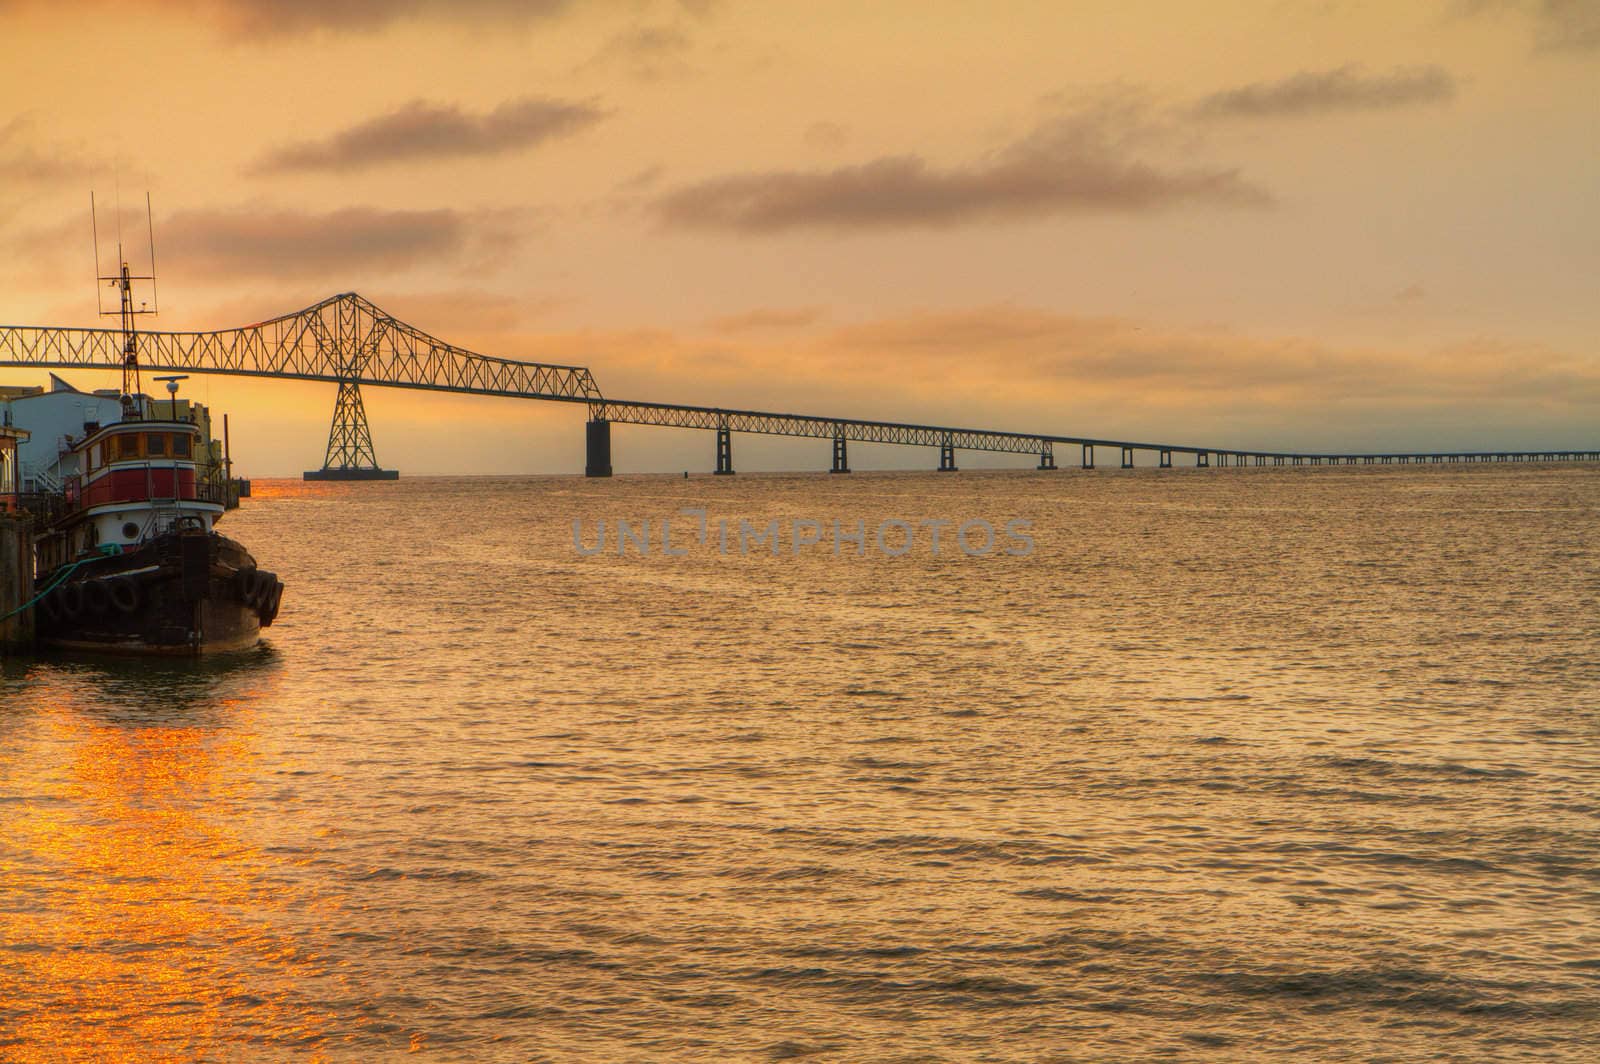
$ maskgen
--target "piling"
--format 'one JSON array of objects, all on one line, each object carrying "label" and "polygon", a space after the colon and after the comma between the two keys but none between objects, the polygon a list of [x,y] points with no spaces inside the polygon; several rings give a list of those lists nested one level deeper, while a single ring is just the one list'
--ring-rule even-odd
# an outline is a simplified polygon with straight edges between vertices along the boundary
[{"label": "piling", "polygon": [[[32,543],[29,527],[25,520],[16,516],[0,513],[0,617],[6,617],[31,599],[33,562]],[[0,655],[30,650],[34,639],[33,610],[29,609],[0,622]]]},{"label": "piling", "polygon": [[611,451],[610,420],[597,418],[589,420],[586,424],[586,457],[585,476],[590,477],[609,477],[613,475]]}]

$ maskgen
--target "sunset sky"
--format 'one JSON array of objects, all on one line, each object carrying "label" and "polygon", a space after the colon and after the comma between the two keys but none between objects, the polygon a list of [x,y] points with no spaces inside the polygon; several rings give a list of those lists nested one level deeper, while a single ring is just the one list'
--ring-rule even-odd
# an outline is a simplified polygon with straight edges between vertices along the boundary
[{"label": "sunset sky", "polygon": [[[154,198],[162,329],[242,326],[350,289],[442,339],[492,355],[586,364],[609,396],[1247,448],[1415,449],[1600,446],[1600,3],[1595,0],[1068,2],[621,0],[198,0],[161,3],[0,2],[0,322],[96,325],[88,193],[98,196],[102,242],[121,224],[141,266],[145,190]],[[365,395],[381,460],[406,472],[575,472],[582,468],[582,408],[369,389]],[[320,465],[334,386],[210,377],[190,380],[187,393],[233,415],[235,456],[248,474],[290,474]],[[617,428],[618,472],[709,468],[711,435]],[[827,442],[735,438],[738,468],[826,468]],[[856,467],[935,464],[936,454],[852,448]],[[44,372],[0,369],[0,383],[43,383]],[[83,387],[107,387],[110,375],[67,374]]]}]

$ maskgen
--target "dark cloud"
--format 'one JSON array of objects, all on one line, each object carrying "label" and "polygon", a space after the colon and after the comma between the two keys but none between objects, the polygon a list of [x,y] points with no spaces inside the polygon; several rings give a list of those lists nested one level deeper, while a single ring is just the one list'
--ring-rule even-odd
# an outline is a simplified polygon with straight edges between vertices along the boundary
[{"label": "dark cloud", "polygon": [[1543,0],[1538,6],[1539,27],[1536,33],[1536,43],[1542,50],[1557,51],[1592,51],[1600,49],[1600,4],[1592,0]]},{"label": "dark cloud", "polygon": [[1532,19],[1534,26],[1534,41],[1536,50],[1544,52],[1587,52],[1600,49],[1600,4],[1592,0],[1457,0],[1453,10],[1459,15],[1468,16],[1509,11],[1522,13]]},{"label": "dark cloud", "polygon": [[[399,21],[427,19],[443,22],[517,25],[554,18],[581,9],[578,0],[172,0],[160,5],[179,18],[203,20],[241,41],[315,33],[363,33],[379,31]],[[43,9],[55,12],[77,8],[111,9],[116,0],[0,0],[0,14],[8,10]],[[710,17],[720,5],[716,0],[678,0],[672,5],[698,20]],[[628,6],[619,0],[614,6]]]},{"label": "dark cloud", "polygon": [[1145,212],[1188,205],[1265,206],[1272,197],[1231,169],[1166,169],[1129,156],[1125,147],[1129,137],[1104,125],[1104,115],[1089,115],[1049,124],[976,165],[940,169],[916,154],[886,157],[858,165],[819,171],[773,171],[714,178],[673,191],[657,201],[655,210],[667,224],[751,232],[772,232],[804,227],[875,228],[954,225],[986,220],[1019,219],[1072,211]]},{"label": "dark cloud", "polygon": [[429,17],[491,21],[524,22],[561,14],[575,6],[572,0],[333,0],[194,0],[194,7],[228,31],[241,35],[267,35],[296,34],[314,31],[349,32],[370,32],[408,18]]},{"label": "dark cloud", "polygon": [[162,261],[185,274],[215,278],[231,276],[288,278],[339,275],[353,287],[363,273],[398,271],[421,264],[452,265],[500,250],[513,231],[509,219],[452,210],[386,210],[371,208],[348,208],[325,213],[242,209],[179,212],[156,226]]},{"label": "dark cloud", "polygon": [[1330,70],[1300,73],[1278,81],[1254,83],[1219,92],[1200,100],[1193,112],[1202,117],[1258,117],[1297,116],[1344,111],[1377,110],[1448,100],[1455,95],[1456,81],[1448,71],[1436,66],[1397,69],[1386,74],[1368,75],[1353,65]]},{"label": "dark cloud", "polygon": [[351,170],[391,162],[429,158],[492,155],[520,150],[554,138],[570,136],[599,122],[605,114],[592,104],[541,98],[527,98],[506,102],[485,115],[466,114],[457,107],[414,101],[391,113],[356,124],[325,139],[292,144],[269,153],[254,168],[258,173],[310,170]]},{"label": "dark cloud", "polygon": [[[177,17],[203,20],[230,34],[246,39],[320,32],[372,32],[404,19],[430,17],[455,21],[524,22],[560,15],[576,6],[575,0],[175,0],[161,5]],[[55,12],[75,8],[112,8],[114,0],[0,0],[0,10],[45,9]]]}]

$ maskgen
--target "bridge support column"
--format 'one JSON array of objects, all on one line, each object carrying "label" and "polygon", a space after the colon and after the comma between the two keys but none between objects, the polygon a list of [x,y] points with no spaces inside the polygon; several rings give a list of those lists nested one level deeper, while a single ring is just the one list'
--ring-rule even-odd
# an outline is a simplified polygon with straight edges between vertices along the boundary
[{"label": "bridge support column", "polygon": [[1121,468],[1126,469],[1134,468],[1133,453],[1133,449],[1129,447],[1121,447]]},{"label": "bridge support column", "polygon": [[1087,470],[1091,470],[1095,468],[1095,450],[1093,445],[1087,444],[1083,444],[1081,450],[1081,468]]},{"label": "bridge support column", "polygon": [[1285,457],[1280,455],[1278,456],[1274,456],[1273,461],[1273,466],[1281,466],[1285,465]]},{"label": "bridge support column", "polygon": [[940,444],[940,464],[937,471],[957,471],[953,442],[948,437]]},{"label": "bridge support column", "polygon": [[1172,468],[1172,452],[1168,449],[1163,449],[1159,451],[1158,468]]},{"label": "bridge support column", "polygon": [[590,419],[586,424],[586,457],[585,476],[590,477],[609,477],[613,475],[611,456],[610,422],[605,418]]},{"label": "bridge support column", "polygon": [[1202,451],[1196,452],[1196,468],[1205,468],[1209,466],[1209,457],[1208,452]]},{"label": "bridge support column", "polygon": [[1042,446],[1039,457],[1039,464],[1037,468],[1042,471],[1055,471],[1057,468],[1053,455],[1053,443],[1046,442]]},{"label": "bridge support column", "polygon": [[1305,460],[1303,456],[1295,455],[1292,459],[1292,465],[1297,466],[1301,466],[1305,464]]},{"label": "bridge support column", "polygon": [[834,474],[849,473],[847,450],[847,440],[841,436],[835,436],[832,441],[832,464],[830,472]]},{"label": "bridge support column", "polygon": [[731,431],[725,427],[720,427],[716,430],[717,436],[717,449],[715,475],[732,475],[736,472],[733,467],[731,455]]}]

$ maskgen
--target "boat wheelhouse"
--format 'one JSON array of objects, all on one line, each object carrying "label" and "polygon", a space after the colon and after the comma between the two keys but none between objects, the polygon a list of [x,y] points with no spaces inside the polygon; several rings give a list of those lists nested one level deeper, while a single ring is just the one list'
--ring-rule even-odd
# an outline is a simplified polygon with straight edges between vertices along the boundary
[{"label": "boat wheelhouse", "polygon": [[73,447],[81,473],[65,483],[66,513],[40,541],[40,569],[46,571],[109,544],[125,552],[181,526],[208,533],[225,509],[225,485],[200,474],[196,456],[204,445],[198,426],[184,421],[132,421],[111,424],[90,433]]}]

